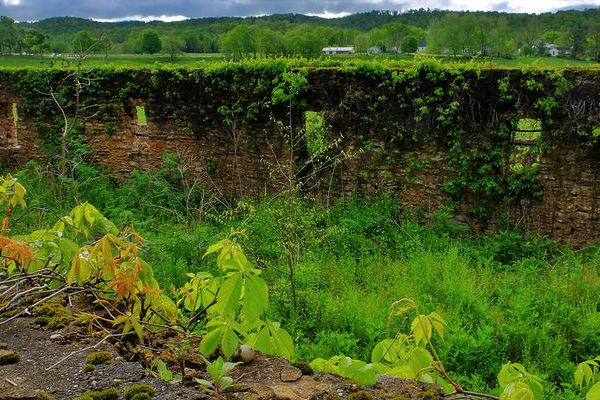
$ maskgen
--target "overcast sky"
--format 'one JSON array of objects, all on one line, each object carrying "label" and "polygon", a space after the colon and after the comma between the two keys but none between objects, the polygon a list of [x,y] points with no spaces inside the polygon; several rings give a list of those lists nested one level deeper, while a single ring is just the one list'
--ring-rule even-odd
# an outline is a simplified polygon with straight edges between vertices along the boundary
[{"label": "overcast sky", "polygon": [[432,8],[460,10],[493,10],[515,12],[543,12],[564,9],[581,9],[600,6],[600,0],[74,0],[73,0],[0,0],[0,15],[8,15],[20,21],[31,21],[56,16],[73,16],[106,20],[131,19],[151,19],[174,20],[211,16],[250,16],[280,13],[299,13],[331,17],[341,16],[353,13],[374,10],[403,10],[421,8]]}]

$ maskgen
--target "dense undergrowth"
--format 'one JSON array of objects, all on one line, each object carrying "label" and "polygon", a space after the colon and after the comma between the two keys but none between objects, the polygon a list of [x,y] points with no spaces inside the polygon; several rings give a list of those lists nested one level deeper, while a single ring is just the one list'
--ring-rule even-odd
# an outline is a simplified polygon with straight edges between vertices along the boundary
[{"label": "dense undergrowth", "polygon": [[[207,207],[200,218],[190,219],[183,189],[167,167],[155,174],[137,172],[126,185],[115,185],[104,171],[81,163],[69,179],[46,174],[38,164],[32,163],[15,175],[29,190],[29,209],[13,213],[12,226],[25,231],[39,228],[79,202],[91,201],[109,218],[121,225],[130,221],[145,238],[145,258],[153,267],[160,286],[181,285],[186,278],[185,273],[215,268],[201,258],[207,247],[233,229],[246,231],[245,248],[269,282],[271,295],[270,318],[282,321],[297,343],[297,358],[308,360],[341,354],[369,361],[374,344],[391,336],[410,321],[398,321],[388,327],[387,318],[391,302],[403,297],[413,298],[425,313],[438,311],[450,326],[444,341],[437,340],[436,345],[447,370],[466,387],[476,390],[493,392],[497,386],[496,375],[505,362],[519,362],[544,379],[544,387],[551,398],[582,398],[572,379],[576,364],[600,354],[600,248],[573,249],[544,238],[506,231],[490,236],[476,236],[444,213],[433,215],[411,214],[391,198],[350,199],[325,208],[307,199],[265,198],[257,202],[246,200],[233,205],[224,201]],[[282,245],[285,240],[294,242],[297,258],[293,279],[296,301],[295,306],[288,266],[288,247]]]}]

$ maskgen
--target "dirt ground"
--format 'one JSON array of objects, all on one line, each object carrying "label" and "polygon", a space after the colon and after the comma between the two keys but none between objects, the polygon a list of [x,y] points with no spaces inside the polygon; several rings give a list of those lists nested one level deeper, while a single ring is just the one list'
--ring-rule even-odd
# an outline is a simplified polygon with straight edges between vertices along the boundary
[{"label": "dirt ground", "polygon": [[[10,351],[21,352],[21,360],[13,364],[0,366],[0,400],[21,400],[36,399],[39,392],[47,392],[57,400],[71,399],[84,393],[114,387],[118,388],[122,396],[125,389],[133,384],[144,383],[151,385],[157,390],[154,399],[197,399],[208,400],[216,398],[207,394],[196,385],[169,384],[151,375],[140,362],[127,360],[120,355],[116,347],[109,343],[73,355],[54,367],[47,369],[69,353],[95,345],[100,339],[82,336],[80,331],[70,326],[57,331],[42,330],[34,326],[30,318],[19,318],[0,326],[0,348],[5,347]],[[303,375],[301,371],[282,358],[258,354],[252,362],[237,367],[228,374],[238,382],[234,389],[218,397],[234,400],[254,400],[281,399],[294,400],[323,399],[332,400],[349,398],[356,400],[392,399],[397,400],[420,399],[441,399],[442,395],[437,387],[413,381],[394,378],[381,378],[374,387],[365,388],[344,378],[330,374]],[[95,351],[106,351],[114,354],[110,363],[98,365],[92,371],[84,372],[83,368],[88,354]],[[159,356],[166,349],[154,348],[155,344],[150,340],[144,350]],[[186,374],[204,377],[206,372],[190,369]],[[118,346],[125,357],[129,357],[132,352],[125,352],[122,346]]]}]

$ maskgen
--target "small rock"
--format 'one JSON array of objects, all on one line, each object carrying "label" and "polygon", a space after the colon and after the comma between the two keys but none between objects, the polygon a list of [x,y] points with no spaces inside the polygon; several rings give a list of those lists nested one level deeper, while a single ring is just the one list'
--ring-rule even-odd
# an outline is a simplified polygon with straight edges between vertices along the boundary
[{"label": "small rock", "polygon": [[15,351],[4,350],[0,350],[0,365],[5,365],[14,364],[20,361],[21,359],[21,355],[19,352]]},{"label": "small rock", "polygon": [[50,336],[50,340],[57,341],[62,340],[63,338],[63,336],[61,334],[57,333],[55,334],[54,334]]},{"label": "small rock", "polygon": [[237,350],[234,355],[234,359],[242,362],[246,364],[249,363],[254,360],[255,356],[255,352],[250,346],[246,345],[241,345]]},{"label": "small rock", "polygon": [[184,378],[188,380],[192,380],[201,376],[201,372],[194,369],[189,368],[185,368],[185,373]]},{"label": "small rock", "polygon": [[6,343],[0,343],[0,350],[7,350],[8,348],[8,344]]},{"label": "small rock", "polygon": [[292,366],[289,366],[282,368],[280,372],[280,380],[283,382],[294,382],[302,378],[302,371],[298,368]]}]

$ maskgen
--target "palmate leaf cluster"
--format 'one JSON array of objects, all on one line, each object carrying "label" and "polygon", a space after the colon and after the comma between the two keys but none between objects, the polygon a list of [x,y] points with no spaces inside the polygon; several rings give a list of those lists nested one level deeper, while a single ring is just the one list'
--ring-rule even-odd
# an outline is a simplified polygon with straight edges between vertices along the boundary
[{"label": "palmate leaf cluster", "polygon": [[363,384],[370,385],[375,383],[378,375],[385,375],[418,380],[426,382],[439,384],[448,392],[452,391],[453,387],[445,378],[443,374],[443,368],[432,345],[433,334],[436,333],[442,340],[446,323],[440,315],[434,312],[427,315],[419,314],[415,303],[409,299],[403,299],[393,304],[390,314],[390,320],[411,310],[417,313],[410,325],[410,334],[399,333],[393,338],[385,339],[376,344],[372,351],[370,363],[343,356],[335,356],[328,360],[316,359],[311,363],[311,367],[318,371],[335,373],[358,381]]},{"label": "palmate leaf cluster", "polygon": [[192,285],[184,289],[188,294],[188,308],[192,310],[212,304],[207,310],[209,319],[206,325],[206,334],[200,344],[200,351],[206,355],[212,354],[219,346],[225,356],[230,357],[243,341],[255,349],[269,354],[280,355],[288,358],[292,357],[294,348],[292,339],[286,331],[282,329],[278,323],[260,320],[268,306],[268,287],[261,275],[261,270],[254,268],[244,254],[240,245],[231,238],[227,238],[209,247],[204,256],[218,252],[217,265],[223,275],[217,278],[205,273],[191,278]]},{"label": "palmate leaf cluster", "polygon": [[[261,270],[254,268],[235,239],[235,233],[211,246],[206,252],[205,257],[215,253],[219,274],[213,275],[207,272],[189,273],[188,280],[181,288],[171,287],[172,296],[167,295],[155,279],[152,267],[143,259],[141,246],[144,240],[131,226],[125,226],[120,230],[91,204],[84,203],[74,208],[68,215],[59,218],[53,226],[18,236],[8,237],[8,215],[0,235],[0,269],[10,274],[29,274],[48,269],[57,275],[49,284],[54,287],[65,285],[94,292],[104,304],[110,304],[116,314],[111,323],[125,333],[133,331],[142,342],[144,329],[156,329],[157,325],[203,336],[198,351],[208,356],[219,350],[225,357],[231,357],[241,343],[245,343],[262,352],[291,358],[295,348],[289,334],[278,323],[261,319],[269,304],[268,287],[261,275]],[[0,206],[25,206],[25,188],[8,176],[0,179]]]}]

